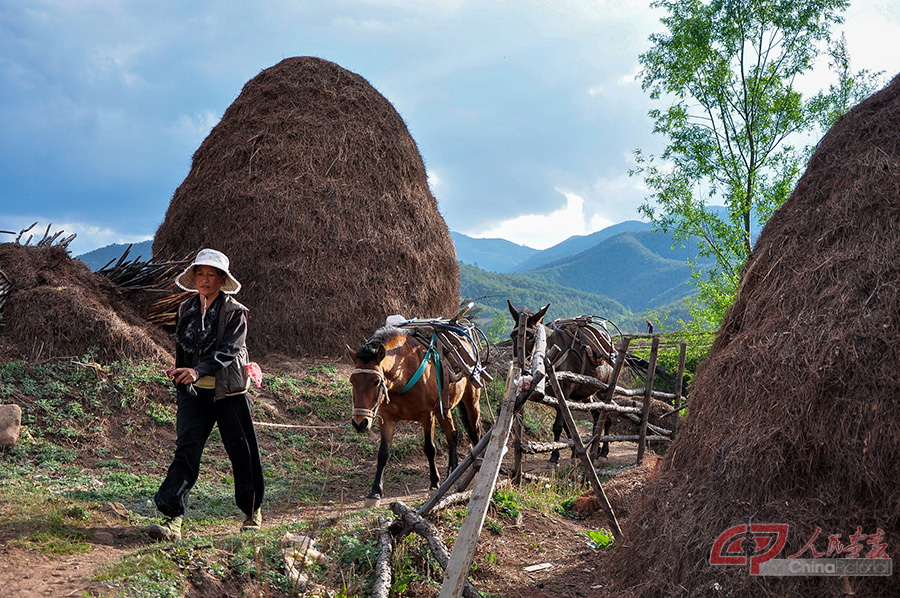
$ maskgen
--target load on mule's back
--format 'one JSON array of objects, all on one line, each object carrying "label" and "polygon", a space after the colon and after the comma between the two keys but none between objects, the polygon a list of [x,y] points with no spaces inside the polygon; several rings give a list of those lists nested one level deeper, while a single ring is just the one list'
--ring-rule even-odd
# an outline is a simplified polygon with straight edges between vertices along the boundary
[{"label": "load on mule's back", "polygon": [[[559,352],[554,364],[556,370],[590,376],[608,385],[613,375],[613,366],[617,352],[606,324],[616,326],[608,320],[591,316],[582,316],[577,318],[556,319],[547,326],[547,351],[556,346]],[[508,308],[515,322],[519,322],[520,316],[525,315],[524,329],[514,328],[510,334],[514,357],[529,356],[533,348],[535,327],[541,326],[550,304],[533,313],[528,309],[517,310],[508,299]],[[573,382],[563,382],[561,386],[564,396],[555,398],[579,402],[594,402],[596,392],[589,386]],[[609,435],[612,419],[606,412],[596,411],[594,415],[594,428],[592,434],[595,438],[602,425],[605,437]],[[636,374],[645,375],[649,364],[639,357],[625,352],[624,363]],[[555,441],[559,441],[563,430],[563,416],[558,407],[552,428]],[[606,457],[609,452],[609,443],[604,441],[601,448],[596,442],[591,447],[591,458]],[[549,459],[551,466],[559,463],[560,450],[553,450]],[[664,376],[669,376],[658,367],[657,372]]]},{"label": "load on mule's back", "polygon": [[459,412],[473,447],[480,438],[480,395],[483,378],[489,378],[480,363],[476,335],[481,333],[473,327],[461,326],[455,319],[412,320],[379,328],[356,352],[347,346],[348,355],[354,365],[350,378],[353,398],[352,424],[359,433],[372,429],[377,421],[380,431],[380,439],[375,476],[369,498],[380,498],[383,494],[383,475],[397,423],[401,421],[417,421],[422,425],[424,436],[424,451],[428,460],[431,489],[437,489],[440,478],[435,463],[435,449],[433,437],[435,421],[441,426],[447,439],[449,472],[458,465],[458,436],[451,410],[461,403],[463,407]]}]

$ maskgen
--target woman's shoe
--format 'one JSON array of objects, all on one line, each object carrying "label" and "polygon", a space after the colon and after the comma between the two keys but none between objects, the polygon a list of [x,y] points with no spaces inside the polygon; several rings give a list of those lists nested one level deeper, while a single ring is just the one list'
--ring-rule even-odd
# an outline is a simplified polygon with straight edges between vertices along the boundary
[{"label": "woman's shoe", "polygon": [[150,537],[158,541],[173,541],[181,538],[183,517],[179,516],[177,517],[168,518],[160,525],[152,525],[146,530]]}]

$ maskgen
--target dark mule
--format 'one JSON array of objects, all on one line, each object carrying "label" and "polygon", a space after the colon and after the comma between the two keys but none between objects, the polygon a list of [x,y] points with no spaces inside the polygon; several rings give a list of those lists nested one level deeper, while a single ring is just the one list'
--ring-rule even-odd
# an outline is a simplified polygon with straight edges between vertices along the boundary
[{"label": "dark mule", "polygon": [[[424,433],[424,452],[428,459],[431,489],[437,489],[440,478],[435,463],[435,450],[433,435],[435,421],[441,425],[447,440],[450,472],[458,465],[458,435],[450,409],[462,403],[460,414],[473,447],[479,441],[480,409],[480,389],[464,375],[457,382],[442,379],[442,398],[438,399],[438,378],[445,378],[443,373],[437,374],[431,352],[404,329],[387,326],[380,329],[354,353],[348,346],[348,354],[355,367],[350,377],[353,400],[352,426],[360,433],[373,428],[377,417],[381,436],[374,481],[368,498],[380,498],[383,493],[383,474],[398,421],[417,421],[422,425]],[[419,379],[415,379],[419,369],[425,365]]]},{"label": "dark mule", "polygon": [[[583,335],[591,331],[580,331],[575,327],[560,327],[550,324],[547,328],[547,339],[546,350],[548,354],[553,346],[559,347],[560,353],[554,365],[555,371],[563,371],[595,377],[600,381],[608,384],[612,378],[615,350],[609,335],[594,328],[599,334],[594,333],[593,342],[587,342]],[[508,300],[509,311],[517,324],[521,313],[527,313],[527,318],[523,338],[517,325],[511,333],[514,357],[518,357],[521,351],[527,356],[531,353],[534,342],[534,332],[549,308],[549,304],[533,314],[527,310],[517,311]],[[586,385],[561,381],[560,385],[566,400],[578,402],[592,402],[595,391]],[[604,434],[608,436],[612,422],[610,417],[604,417],[604,412],[594,411],[594,431],[595,436],[602,419]],[[561,411],[557,408],[553,428],[554,441],[559,441],[563,428],[563,419]],[[550,464],[557,464],[559,459],[559,450],[554,450],[549,460]],[[609,442],[604,442],[599,454],[605,458],[609,452]],[[546,391],[553,396],[549,384]],[[600,345],[600,356],[595,348]]]}]

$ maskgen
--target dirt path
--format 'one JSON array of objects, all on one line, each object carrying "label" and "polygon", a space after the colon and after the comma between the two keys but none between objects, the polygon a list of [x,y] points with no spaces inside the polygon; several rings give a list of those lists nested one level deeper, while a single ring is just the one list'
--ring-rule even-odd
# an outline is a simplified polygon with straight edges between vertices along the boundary
[{"label": "dirt path", "polygon": [[[21,598],[84,596],[99,596],[110,589],[93,579],[104,565],[117,562],[136,550],[153,544],[141,529],[130,524],[121,504],[109,503],[98,506],[96,516],[106,525],[86,530],[91,550],[84,553],[64,556],[53,556],[22,548],[0,545],[0,595]],[[498,561],[486,579],[490,588],[482,588],[512,595],[540,595],[541,580],[559,574],[563,570],[574,566],[566,578],[571,585],[580,572],[577,565],[589,550],[580,536],[585,524],[528,515],[525,520],[515,525],[512,537],[499,536],[489,531],[483,532],[483,546],[479,545],[479,552],[496,552]],[[327,504],[311,505],[291,512],[270,516],[265,522],[270,525],[302,521],[328,520],[373,507],[373,501],[358,497]],[[612,446],[609,463],[615,467],[634,463],[634,447],[623,443]],[[418,504],[429,498],[430,492],[424,489],[382,498],[381,505],[400,500],[408,505]],[[526,471],[540,475],[553,475],[554,470],[547,466],[545,456],[531,456],[526,462]],[[553,567],[547,571],[522,576],[522,566],[543,560],[552,561]],[[541,549],[537,551],[525,550],[514,537],[536,546],[536,539],[541,538]],[[223,526],[220,530],[207,530],[215,537],[233,534],[236,528]],[[562,457],[559,470],[565,470],[570,464],[569,458]],[[515,593],[509,594],[510,588],[518,588]],[[521,594],[527,589],[536,594]],[[594,526],[604,523],[598,519]]]}]

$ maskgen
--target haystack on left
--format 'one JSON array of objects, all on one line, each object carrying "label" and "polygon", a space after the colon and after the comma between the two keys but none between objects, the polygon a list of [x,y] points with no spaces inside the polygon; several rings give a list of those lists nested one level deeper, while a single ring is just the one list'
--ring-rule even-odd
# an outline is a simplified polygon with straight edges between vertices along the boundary
[{"label": "haystack on left", "polygon": [[176,191],[154,241],[154,255],[187,255],[209,246],[230,256],[233,273],[242,281],[241,302],[250,308],[254,334],[247,340],[253,354],[281,354],[295,356],[338,356],[345,344],[358,345],[390,314],[402,313],[411,318],[453,315],[458,305],[459,268],[449,231],[429,188],[423,160],[405,124],[390,102],[362,77],[328,61],[313,57],[288,58],[251,79],[193,156],[192,169]]}]

